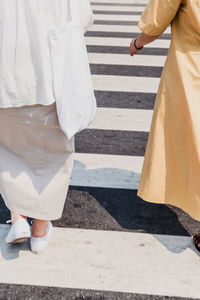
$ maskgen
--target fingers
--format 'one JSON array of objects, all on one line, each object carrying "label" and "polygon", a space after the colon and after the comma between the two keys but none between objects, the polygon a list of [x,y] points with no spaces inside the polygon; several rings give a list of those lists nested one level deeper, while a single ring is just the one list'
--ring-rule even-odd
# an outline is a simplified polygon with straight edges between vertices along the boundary
[{"label": "fingers", "polygon": [[138,51],[135,47],[134,44],[134,40],[136,39],[133,39],[130,44],[130,55],[133,56],[138,53]]},{"label": "fingers", "polygon": [[138,53],[138,50],[132,47],[130,47],[130,55],[133,56]]},{"label": "fingers", "polygon": [[133,56],[138,53],[138,51],[133,49],[130,49],[130,55]]}]

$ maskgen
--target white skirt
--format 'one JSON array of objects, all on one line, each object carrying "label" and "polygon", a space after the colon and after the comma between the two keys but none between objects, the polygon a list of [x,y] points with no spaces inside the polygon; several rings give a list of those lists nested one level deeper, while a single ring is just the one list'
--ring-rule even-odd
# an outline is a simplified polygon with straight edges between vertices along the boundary
[{"label": "white skirt", "polygon": [[55,101],[53,104],[45,106],[39,104],[35,105],[18,107],[4,108],[0,108],[0,192],[9,210],[13,212],[33,218],[47,220],[52,220],[59,219],[62,215],[69,184],[74,158],[74,137],[69,140],[59,126]]}]

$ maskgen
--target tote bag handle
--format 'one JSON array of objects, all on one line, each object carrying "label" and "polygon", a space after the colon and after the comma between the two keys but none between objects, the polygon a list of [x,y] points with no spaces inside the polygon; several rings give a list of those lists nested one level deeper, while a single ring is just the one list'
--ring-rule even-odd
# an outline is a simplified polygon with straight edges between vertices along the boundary
[{"label": "tote bag handle", "polygon": [[81,26],[79,15],[78,13],[77,0],[69,0],[70,8],[71,18],[73,23],[74,23]]}]

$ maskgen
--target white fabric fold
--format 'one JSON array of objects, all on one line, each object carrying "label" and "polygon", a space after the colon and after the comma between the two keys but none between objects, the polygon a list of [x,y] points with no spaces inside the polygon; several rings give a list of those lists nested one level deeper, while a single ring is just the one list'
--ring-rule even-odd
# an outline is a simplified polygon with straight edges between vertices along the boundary
[{"label": "white fabric fold", "polygon": [[[0,3],[0,108],[17,107],[36,104],[49,105],[57,101],[54,89],[54,79],[52,67],[51,44],[48,36],[53,29],[55,33],[66,26],[71,21],[70,0],[1,0]],[[76,0],[77,5],[74,13],[80,21],[83,31],[87,30],[88,26],[92,23],[93,17],[89,0]],[[67,100],[73,103],[74,99],[72,98]],[[58,112],[59,122],[61,117]],[[64,103],[67,98],[63,98]],[[62,119],[62,124],[66,121]],[[62,118],[65,117],[62,113]],[[77,75],[79,71],[77,68]]]}]

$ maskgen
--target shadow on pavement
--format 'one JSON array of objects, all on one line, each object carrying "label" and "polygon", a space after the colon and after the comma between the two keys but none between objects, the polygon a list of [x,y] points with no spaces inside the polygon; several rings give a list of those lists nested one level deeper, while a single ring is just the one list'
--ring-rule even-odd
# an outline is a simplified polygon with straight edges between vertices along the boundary
[{"label": "shadow on pavement", "polygon": [[27,243],[16,244],[10,245],[5,243],[5,239],[9,229],[9,225],[5,225],[0,227],[0,251],[1,255],[4,259],[5,260],[11,260],[19,258],[20,254],[20,251],[30,251],[29,241],[25,242]]},{"label": "shadow on pavement", "polygon": [[[187,239],[196,232],[200,232],[200,223],[194,220],[181,210],[172,206],[163,205],[148,203],[137,197],[137,191],[135,190],[114,189],[83,187],[70,187],[62,218],[60,220],[54,221],[55,226],[81,228],[104,230],[110,230],[136,232],[153,234],[155,238],[159,240],[168,250],[174,253],[179,253],[189,248],[199,254],[194,247],[192,239]],[[166,235],[172,235],[170,241]],[[175,243],[179,240],[179,244]]]},{"label": "shadow on pavement", "polygon": [[[64,209],[62,218],[53,222],[53,226],[63,227],[103,230],[149,233],[153,235],[170,251],[174,253],[179,253],[188,248],[192,250],[196,251],[194,246],[192,240],[184,237],[189,237],[196,232],[200,232],[200,223],[194,220],[181,210],[172,206],[154,204],[146,202],[137,197],[137,191],[133,190],[87,187],[79,187],[71,186],[68,193]],[[15,258],[19,255],[18,251],[29,249],[27,245],[22,249],[22,246],[17,247],[10,251],[9,257],[5,257],[8,250],[7,246],[3,245],[1,251],[5,259],[10,259]],[[1,223],[5,224],[6,220],[10,218],[8,209],[5,206],[2,199],[0,199],[0,215]],[[180,245],[171,243],[165,235],[180,236]],[[1,245],[4,244],[2,240]]]}]

